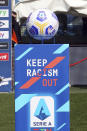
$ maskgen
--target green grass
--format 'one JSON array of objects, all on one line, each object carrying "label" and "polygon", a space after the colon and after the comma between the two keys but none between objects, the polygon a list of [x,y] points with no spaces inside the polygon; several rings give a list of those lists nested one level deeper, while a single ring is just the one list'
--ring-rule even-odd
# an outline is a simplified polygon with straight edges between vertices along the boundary
[{"label": "green grass", "polygon": [[87,93],[87,86],[83,87],[71,87],[70,90],[70,94],[77,93],[75,94],[80,93]]},{"label": "green grass", "polygon": [[[69,131],[87,131],[87,89],[73,88],[71,88],[70,91],[70,107],[71,108],[70,111],[71,109],[70,117],[71,115],[70,120],[70,124],[71,130]],[[15,131],[15,120],[14,105],[14,94],[10,94],[6,93],[8,94],[0,94],[0,131]]]},{"label": "green grass", "polygon": [[14,126],[15,128],[15,122],[14,107],[14,95],[12,94],[0,94],[0,131],[15,131]]},{"label": "green grass", "polygon": [[76,93],[78,94],[74,93],[76,94],[71,94],[70,97],[71,108],[70,106],[71,110],[70,108],[71,111],[70,118],[71,122],[70,120],[71,126],[71,131],[87,131],[87,93]]}]

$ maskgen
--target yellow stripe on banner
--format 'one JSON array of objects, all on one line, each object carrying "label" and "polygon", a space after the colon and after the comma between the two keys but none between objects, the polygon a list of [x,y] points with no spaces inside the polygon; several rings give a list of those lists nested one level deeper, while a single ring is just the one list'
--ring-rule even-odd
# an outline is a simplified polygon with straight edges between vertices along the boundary
[{"label": "yellow stripe on banner", "polygon": [[43,24],[41,24],[37,22],[34,23],[40,28],[40,33],[43,34],[43,31],[44,27],[48,25],[48,23],[47,22]]}]

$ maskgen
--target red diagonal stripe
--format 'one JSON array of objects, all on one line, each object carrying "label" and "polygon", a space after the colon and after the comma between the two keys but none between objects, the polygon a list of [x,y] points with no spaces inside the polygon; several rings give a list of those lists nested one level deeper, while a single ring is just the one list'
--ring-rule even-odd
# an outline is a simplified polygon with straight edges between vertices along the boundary
[{"label": "red diagonal stripe", "polygon": [[33,77],[28,81],[24,84],[24,85],[19,88],[21,89],[26,89],[33,85],[34,83],[38,81],[41,77]]},{"label": "red diagonal stripe", "polygon": [[[28,81],[24,84],[24,85],[19,88],[21,89],[26,89],[33,85],[34,83],[38,81],[41,77],[33,77]],[[66,57],[56,57],[55,59],[46,66],[43,68],[53,68],[54,67],[64,59]]]},{"label": "red diagonal stripe", "polygon": [[38,129],[32,129],[35,130],[40,130]]},{"label": "red diagonal stripe", "polygon": [[54,67],[64,59],[66,57],[56,57],[53,61],[48,64],[45,68],[53,68]]}]

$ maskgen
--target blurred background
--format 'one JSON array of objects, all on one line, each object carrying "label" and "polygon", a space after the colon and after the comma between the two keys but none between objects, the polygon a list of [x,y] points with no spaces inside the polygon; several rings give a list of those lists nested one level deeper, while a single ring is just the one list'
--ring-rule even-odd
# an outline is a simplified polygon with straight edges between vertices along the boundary
[{"label": "blurred background", "polygon": [[[42,1],[44,0],[17,0],[13,0],[12,7],[13,13],[12,11],[13,18],[12,16],[12,21],[13,25],[12,26],[15,32],[17,37],[17,41],[20,45],[21,43],[26,44],[41,44],[41,41],[37,40],[35,40],[28,35],[26,28],[26,22],[27,18],[31,12],[37,9],[43,5],[43,8],[47,8],[53,11],[54,11],[58,18],[59,22],[59,29],[55,37],[49,40],[44,40],[44,44],[56,44],[61,43],[59,44],[69,43],[70,45],[70,85],[73,86],[81,85],[83,86],[87,85],[87,69],[86,71],[87,63],[87,14],[87,6],[86,8],[87,2],[84,0],[78,0],[78,2],[68,0],[64,2],[64,0],[58,1],[59,0],[52,1],[54,0],[50,0],[46,3]],[[27,11],[26,9],[27,7]]]},{"label": "blurred background", "polygon": [[[47,0],[49,1],[43,0],[12,0],[12,30],[14,29],[17,39],[16,43],[23,44],[41,44],[41,41],[37,40],[35,40],[29,36],[26,30],[26,21],[29,14],[31,12],[40,7],[47,8],[51,10],[56,13],[57,16],[60,24],[58,32],[54,38],[49,40],[45,40],[44,43],[47,44],[60,44],[69,43],[70,45],[70,96],[70,103],[71,111],[70,109],[71,114],[70,121],[70,127],[71,131],[87,131],[87,1],[85,0],[76,0],[78,1],[72,0]],[[13,79],[11,92],[9,93],[0,93],[0,131],[15,131],[15,125],[14,96],[14,45],[15,41],[13,41],[12,54],[13,59],[12,66],[12,73]]]}]

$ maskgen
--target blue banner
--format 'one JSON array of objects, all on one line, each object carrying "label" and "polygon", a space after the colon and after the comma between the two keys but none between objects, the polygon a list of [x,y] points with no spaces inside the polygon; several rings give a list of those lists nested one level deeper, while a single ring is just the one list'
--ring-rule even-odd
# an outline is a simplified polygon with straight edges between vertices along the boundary
[{"label": "blue banner", "polygon": [[0,0],[0,92],[10,92],[11,90],[11,32],[12,32],[11,28],[12,24],[11,17],[11,0]]},{"label": "blue banner", "polygon": [[70,111],[69,106],[69,45],[67,44],[54,44],[56,45],[50,44],[46,45],[48,44],[41,45],[37,44],[30,45],[26,44],[22,45],[16,45],[15,48],[15,131],[58,131],[56,130],[63,131],[70,131],[70,120],[69,115]]}]

